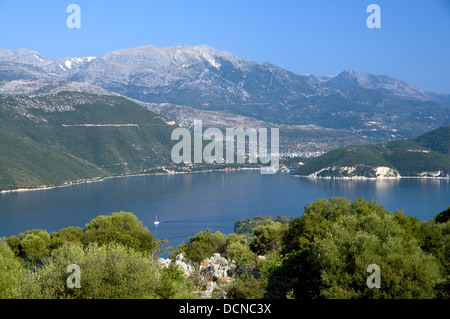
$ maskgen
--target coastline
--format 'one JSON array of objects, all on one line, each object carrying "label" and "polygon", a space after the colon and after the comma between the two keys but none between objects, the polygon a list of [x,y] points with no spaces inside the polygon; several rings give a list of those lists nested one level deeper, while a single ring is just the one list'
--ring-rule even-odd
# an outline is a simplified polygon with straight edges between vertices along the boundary
[{"label": "coastline", "polygon": [[[20,188],[0,191],[0,194],[17,193],[46,190],[51,190],[51,189],[67,187],[74,185],[85,184],[104,181],[109,179],[141,176],[164,175],[192,174],[195,173],[220,172],[233,171],[260,170],[260,167],[237,167],[235,168],[202,169],[193,171],[172,171],[148,173],[139,173],[122,175],[118,175],[102,177],[97,177],[90,179],[84,179],[73,181],[68,181],[60,185],[44,186],[25,188]],[[302,178],[326,180],[336,179],[337,180],[388,180],[411,179],[421,179],[444,180],[450,180],[450,177],[417,176],[408,176],[386,177],[367,177],[363,176],[341,177],[326,176],[322,177],[318,176],[302,175],[291,174],[292,177],[297,178]],[[292,170],[288,169],[280,170],[280,172],[291,172]]]},{"label": "coastline", "polygon": [[408,176],[386,177],[370,177],[360,176],[344,177],[322,176],[299,175],[298,175],[292,174],[293,177],[303,178],[314,179],[325,179],[352,180],[388,180],[409,179],[423,179],[444,180],[450,180],[450,177],[444,177],[422,176]]},{"label": "coastline", "polygon": [[24,188],[20,188],[8,190],[4,190],[0,191],[0,194],[16,193],[35,191],[48,190],[67,187],[74,185],[85,184],[104,181],[108,179],[118,178],[133,177],[141,176],[164,175],[190,174],[197,173],[203,173],[219,171],[228,171],[251,170],[258,170],[261,168],[241,167],[235,168],[209,169],[198,170],[194,171],[173,171],[148,173],[140,173],[120,175],[109,176],[103,177],[97,177],[90,179],[83,179],[75,181],[68,181],[60,185],[44,186],[46,185],[36,187]]}]

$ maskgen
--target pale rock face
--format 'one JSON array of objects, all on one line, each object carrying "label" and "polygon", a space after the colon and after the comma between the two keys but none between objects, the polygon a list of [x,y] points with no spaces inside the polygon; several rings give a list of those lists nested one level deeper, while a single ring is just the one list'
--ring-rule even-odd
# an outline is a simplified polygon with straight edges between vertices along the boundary
[{"label": "pale rock face", "polygon": [[0,61],[7,61],[33,65],[38,66],[42,66],[52,62],[51,60],[45,57],[38,52],[33,50],[25,49],[10,50],[0,49]]},{"label": "pale rock face", "polygon": [[393,94],[399,97],[409,99],[415,99],[424,101],[433,99],[426,92],[403,81],[395,79],[391,77],[383,75],[375,75],[359,71],[351,70],[345,70],[339,74],[323,82],[328,83],[337,88],[342,88],[347,87],[347,88],[359,86],[360,87],[370,89],[379,89]]},{"label": "pale rock face", "polygon": [[[40,70],[27,70],[29,76],[57,80],[81,81],[96,85],[106,89],[117,88],[117,84],[130,85],[140,89],[143,95],[146,91],[142,88],[147,87],[149,93],[155,92],[161,93],[161,87],[175,85],[168,90],[174,90],[181,84],[177,81],[183,80],[183,87],[210,93],[215,90],[224,95],[230,95],[243,101],[258,98],[257,93],[250,93],[245,88],[245,84],[248,80],[247,76],[256,70],[271,77],[269,83],[259,83],[269,91],[272,83],[277,82],[293,97],[321,95],[327,96],[338,92],[332,88],[341,89],[356,87],[381,90],[402,98],[421,100],[434,100],[429,94],[403,81],[382,75],[376,75],[354,70],[346,70],[334,76],[317,77],[310,75],[299,76],[268,63],[258,63],[241,58],[231,53],[215,49],[203,44],[194,46],[163,47],[147,46],[117,50],[97,57],[70,57],[51,60],[36,51],[27,49],[10,50],[0,49],[0,60],[28,65],[41,68]],[[304,82],[303,92],[297,92],[294,86],[290,89],[298,81]],[[233,74],[227,78],[228,73]]]},{"label": "pale rock face", "polygon": [[388,167],[382,166],[378,167],[376,167],[375,173],[377,178],[383,178],[394,177],[398,177],[399,175],[397,171]]},{"label": "pale rock face", "polygon": [[187,263],[186,262],[186,258],[185,260],[184,254],[180,254],[176,256],[175,263],[187,276],[189,276],[193,273],[194,269],[194,267],[193,267]]},{"label": "pale rock face", "polygon": [[[226,285],[235,280],[233,276],[236,270],[236,266],[234,261],[226,259],[216,252],[211,257],[204,260],[200,263],[199,272],[198,274],[204,284],[205,288],[197,293],[204,298],[210,298],[214,289],[222,284]],[[159,258],[156,262],[163,267],[168,267],[173,262],[176,264],[186,277],[190,277],[195,275],[195,268],[187,262],[184,253],[177,255],[174,260]]]},{"label": "pale rock face", "polygon": [[339,178],[349,179],[368,178],[397,178],[401,177],[399,173],[394,169],[388,167],[382,166],[376,167],[360,164],[362,165],[348,166],[333,166],[324,168],[309,175],[309,177],[314,178],[332,178],[330,177]]},{"label": "pale rock face", "polygon": [[438,170],[436,171],[429,171],[423,172],[418,175],[421,177],[440,178],[450,178],[450,172],[442,170]]},{"label": "pale rock face", "polygon": [[[168,47],[159,48],[152,46],[146,46],[134,48],[117,50],[97,57],[89,57],[81,58],[73,57],[50,60],[33,50],[0,50],[0,61],[7,61],[39,67],[39,69],[24,69],[25,75],[17,75],[17,77],[35,79],[47,79],[83,82],[119,93],[138,94],[143,96],[145,101],[145,95],[182,91],[181,92],[191,91],[197,96],[202,95],[210,96],[212,100],[221,98],[227,100],[244,102],[258,97],[253,95],[245,89],[248,73],[257,70],[272,73],[273,81],[286,82],[292,81],[295,76],[289,72],[268,63],[258,63],[241,58],[228,52],[217,50],[206,45],[196,45],[198,46]],[[291,92],[302,96],[302,92]],[[314,87],[311,80],[309,86]],[[132,88],[121,87],[130,85]]]},{"label": "pale rock face", "polygon": [[[214,253],[211,257],[206,259],[201,262],[196,275],[195,268],[186,260],[184,252],[172,259],[157,258],[157,263],[162,267],[168,267],[171,263],[175,263],[184,274],[187,277],[192,277],[197,276],[197,281],[199,278],[204,288],[196,292],[203,298],[211,298],[214,289],[223,287],[233,282],[237,275],[241,274],[245,271],[248,273],[249,269],[243,269],[237,267],[235,261],[227,259],[222,256],[218,253]],[[257,256],[258,263],[263,261],[267,258],[264,256]],[[226,299],[226,293],[222,291],[222,297]],[[250,269],[251,271],[255,271],[255,269]]]}]

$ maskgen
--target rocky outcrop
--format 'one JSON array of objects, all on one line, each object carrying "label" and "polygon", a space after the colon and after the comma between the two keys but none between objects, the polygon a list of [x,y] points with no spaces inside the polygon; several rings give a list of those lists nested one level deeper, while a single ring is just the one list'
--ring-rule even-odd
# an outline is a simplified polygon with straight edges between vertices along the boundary
[{"label": "rocky outcrop", "polygon": [[157,261],[160,265],[164,267],[168,267],[172,262],[176,264],[181,271],[188,277],[194,272],[194,267],[187,262],[183,253],[178,255],[177,255],[175,259],[173,260],[169,259],[159,258]]},{"label": "rocky outcrop", "polygon": [[[326,167],[307,176],[311,178],[333,178],[352,179],[369,178],[373,179],[382,178],[398,178],[402,177],[397,170],[384,166],[380,166],[376,167],[362,164],[361,165],[349,166],[332,166]],[[408,177],[432,178],[450,178],[450,171],[442,170],[438,170],[434,171],[425,171]]]},{"label": "rocky outcrop", "polygon": [[375,174],[377,178],[395,178],[400,177],[400,175],[397,170],[388,167],[382,166],[380,166],[375,168]]},{"label": "rocky outcrop", "polygon": [[419,177],[440,178],[450,178],[450,172],[448,171],[442,170],[439,170],[435,171],[428,171],[422,172],[418,174]]},{"label": "rocky outcrop", "polygon": [[164,267],[168,267],[171,263],[175,263],[184,274],[187,277],[192,279],[200,289],[197,292],[201,298],[211,298],[213,291],[221,285],[227,285],[236,279],[232,276],[236,273],[237,268],[235,262],[236,261],[226,259],[217,253],[214,254],[209,258],[202,261],[197,269],[190,263],[186,259],[184,253],[180,253],[173,260],[169,259],[159,258],[158,263]]},{"label": "rocky outcrop", "polygon": [[234,260],[228,260],[217,253],[209,258],[203,261],[200,266],[200,272],[204,278],[210,278],[215,281],[226,281],[233,275],[236,268]]},{"label": "rocky outcrop", "polygon": [[351,179],[360,178],[397,178],[401,177],[397,170],[388,167],[382,166],[375,167],[368,165],[361,164],[353,166],[332,166],[324,168],[309,175],[309,177],[314,178],[347,178]]}]

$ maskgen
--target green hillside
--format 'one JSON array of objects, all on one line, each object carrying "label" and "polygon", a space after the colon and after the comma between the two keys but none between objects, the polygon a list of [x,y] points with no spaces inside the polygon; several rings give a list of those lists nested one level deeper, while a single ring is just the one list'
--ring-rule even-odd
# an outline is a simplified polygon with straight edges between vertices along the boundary
[{"label": "green hillside", "polygon": [[[162,166],[171,167],[170,153],[172,146],[171,133],[174,128],[154,113],[124,98],[107,96],[99,96],[82,93],[65,92],[52,96],[38,97],[10,96],[0,95],[0,190],[56,185],[71,181],[116,175],[151,172]],[[126,126],[114,126],[123,124]]]},{"label": "green hillside", "polygon": [[443,154],[450,155],[450,125],[436,129],[430,132],[422,135],[412,140],[417,144],[429,149]]},{"label": "green hillside", "polygon": [[394,141],[384,144],[375,144],[355,146],[341,148],[331,151],[309,161],[294,171],[294,175],[309,175],[322,169],[329,167],[346,167],[358,165],[363,165],[369,167],[385,166],[394,169],[402,176],[416,176],[421,173],[439,171],[450,172],[450,157],[448,154],[448,149],[450,126],[446,126],[420,136],[412,140],[400,140]]}]

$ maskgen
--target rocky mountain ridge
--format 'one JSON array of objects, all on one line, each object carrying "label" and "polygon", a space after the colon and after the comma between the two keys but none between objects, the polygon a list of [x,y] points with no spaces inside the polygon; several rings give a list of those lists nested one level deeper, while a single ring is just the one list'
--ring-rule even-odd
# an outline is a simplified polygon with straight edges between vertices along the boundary
[{"label": "rocky mountain ridge", "polygon": [[[21,49],[12,51],[0,50],[0,93],[9,94],[45,95],[65,91],[75,91],[92,93],[121,95],[162,110],[179,123],[198,115],[199,111],[217,112],[213,115],[220,122],[234,116],[241,118],[232,125],[258,121],[268,127],[272,124],[304,127],[309,125],[330,130],[345,130],[348,134],[345,141],[339,145],[333,144],[333,135],[328,134],[324,141],[312,139],[324,151],[337,147],[355,144],[355,136],[360,140],[356,143],[373,142],[384,142],[395,139],[410,138],[450,123],[450,99],[448,95],[426,92],[407,83],[387,76],[370,74],[361,71],[345,70],[338,75],[321,77],[295,74],[269,63],[259,63],[242,58],[228,52],[217,50],[205,45],[160,48],[149,46],[117,50],[97,57],[48,59],[34,50]],[[300,151],[295,146],[290,152]],[[182,107],[169,108],[174,104]]]}]

